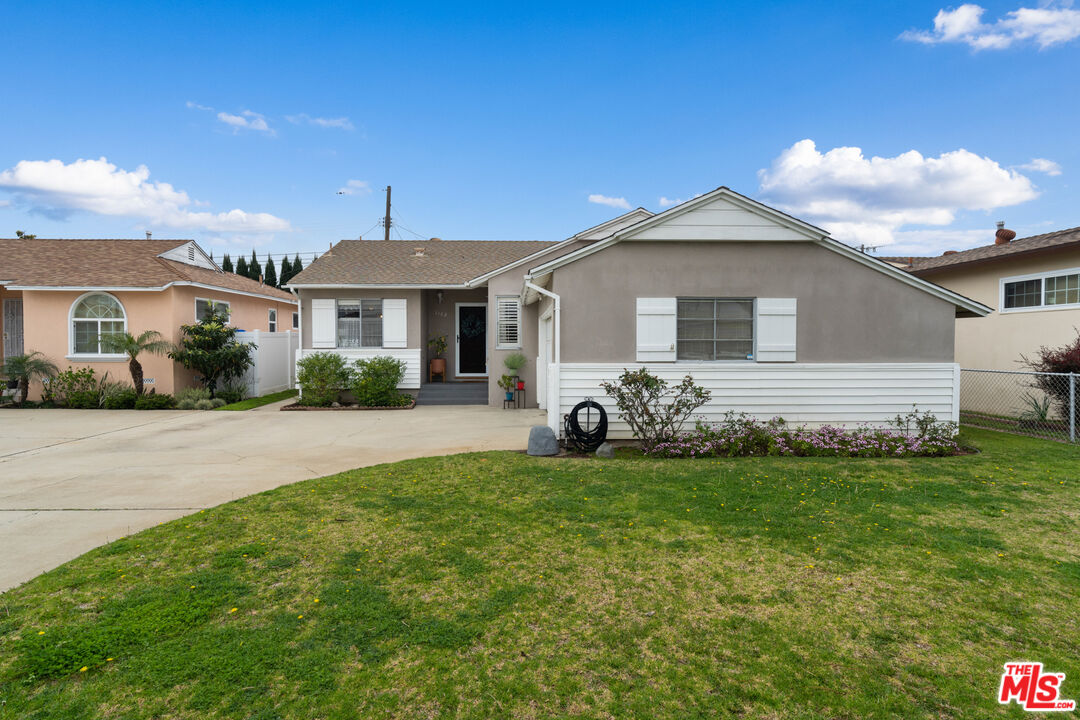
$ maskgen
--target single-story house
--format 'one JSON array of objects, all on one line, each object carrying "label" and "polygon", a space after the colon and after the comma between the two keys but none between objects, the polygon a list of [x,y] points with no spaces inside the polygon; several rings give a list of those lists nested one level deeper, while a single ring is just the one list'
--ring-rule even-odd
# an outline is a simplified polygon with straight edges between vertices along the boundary
[{"label": "single-story house", "polygon": [[[0,322],[4,357],[35,351],[41,352],[62,369],[88,367],[115,380],[130,381],[126,357],[101,351],[100,337],[106,333],[127,331],[134,335],[154,329],[170,342],[178,342],[180,325],[194,323],[212,302],[230,309],[230,323],[243,331],[285,332],[298,325],[297,300],[292,294],[222,270],[193,240],[139,239],[57,239],[17,238],[0,240]],[[142,355],[146,385],[163,394],[193,385],[193,375],[167,357]],[[31,397],[41,391],[32,388]]]},{"label": "single-story house", "polygon": [[[780,416],[798,423],[883,423],[916,405],[945,419],[958,419],[958,369],[954,357],[954,318],[986,316],[991,308],[833,240],[825,231],[722,187],[658,214],[639,208],[560,242],[342,240],[288,283],[301,299],[301,355],[330,350],[351,358],[390,354],[403,360],[408,369],[400,388],[414,392],[427,382],[428,338],[441,333],[449,337],[447,380],[487,382],[489,403],[501,406],[502,392],[496,385],[508,353],[522,352],[530,362],[518,373],[527,379],[526,405],[547,409],[550,427],[560,432],[563,417],[578,401],[591,396],[614,412],[599,383],[617,378],[625,368],[645,367],[671,381],[690,374],[713,394],[702,415],[717,420],[729,409],[765,418]],[[609,435],[627,437],[627,428],[614,416]]]},{"label": "single-story house", "polygon": [[1072,228],[1018,239],[1000,222],[994,243],[959,252],[949,252],[937,257],[894,257],[885,259],[917,277],[929,280],[996,309],[984,321],[977,323],[957,322],[955,342],[955,358],[962,368],[1023,371],[1020,355],[1031,356],[1042,346],[1059,347],[1075,339],[1080,325],[1080,228]]}]

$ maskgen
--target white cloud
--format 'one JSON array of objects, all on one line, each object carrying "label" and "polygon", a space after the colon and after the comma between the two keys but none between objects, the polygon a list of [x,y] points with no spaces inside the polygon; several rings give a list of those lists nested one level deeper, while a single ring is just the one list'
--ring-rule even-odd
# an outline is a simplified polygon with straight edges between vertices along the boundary
[{"label": "white cloud", "polygon": [[621,209],[631,209],[628,201],[623,197],[611,197],[600,194],[590,194],[588,197],[588,202]]},{"label": "white cloud", "polygon": [[0,172],[0,189],[13,193],[17,204],[29,206],[30,211],[61,218],[79,210],[101,215],[137,218],[153,226],[199,230],[218,233],[235,232],[260,233],[291,230],[289,221],[266,213],[251,213],[238,209],[223,212],[193,211],[188,208],[199,205],[184,192],[167,183],[149,181],[150,170],[143,164],[132,171],[122,170],[103,157],[96,160],[82,158],[67,165],[60,160],[38,161],[21,161],[12,168]]},{"label": "white cloud", "polygon": [[297,115],[286,116],[286,120],[294,124],[308,124],[323,128],[329,128],[347,130],[349,131],[354,130],[354,125],[348,117],[325,118],[319,117],[312,117],[305,113],[301,113]]},{"label": "white cloud", "polygon": [[1029,162],[1018,166],[1018,169],[1044,173],[1050,176],[1057,176],[1062,174],[1062,169],[1059,163],[1045,158],[1034,158]]},{"label": "white cloud", "polygon": [[661,196],[658,201],[660,207],[666,208],[675,206],[696,198],[701,196],[701,193],[697,193],[687,199],[677,198],[672,199],[665,196]]},{"label": "white cloud", "polygon": [[784,150],[769,168],[759,171],[760,193],[764,200],[789,213],[820,225],[839,239],[847,242],[886,245],[897,241],[896,231],[910,225],[946,226],[953,223],[959,211],[988,210],[1019,204],[1037,197],[1038,193],[1030,179],[1014,170],[1005,169],[993,160],[962,149],[944,153],[937,157],[926,157],[914,150],[889,158],[864,156],[858,147],[838,147],[821,154],[812,140],[805,139]]},{"label": "white cloud", "polygon": [[941,9],[935,17],[933,30],[925,31],[909,30],[899,35],[901,39],[927,44],[950,43],[964,43],[977,50],[1004,49],[1018,42],[1033,41],[1042,49],[1070,41],[1080,36],[1080,11],[1074,10],[1067,4],[1050,2],[1039,8],[1020,8],[989,24],[981,22],[985,9],[979,5],[967,3],[953,9]]},{"label": "white cloud", "polygon": [[336,193],[343,195],[366,195],[371,194],[372,190],[368,181],[356,180],[351,179],[347,181],[346,185],[340,188]]},{"label": "white cloud", "polygon": [[235,129],[234,132],[244,129],[259,131],[274,134],[273,129],[269,127],[263,115],[249,110],[244,110],[241,114],[237,115],[224,112],[217,112],[217,119]]}]

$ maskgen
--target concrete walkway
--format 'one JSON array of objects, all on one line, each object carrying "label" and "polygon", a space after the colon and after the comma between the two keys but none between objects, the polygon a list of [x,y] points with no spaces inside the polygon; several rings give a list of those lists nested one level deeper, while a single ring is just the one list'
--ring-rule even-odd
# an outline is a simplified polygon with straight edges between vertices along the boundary
[{"label": "concrete walkway", "polygon": [[322,412],[278,412],[276,405],[245,412],[0,410],[0,585],[1,592],[106,542],[207,507],[292,482],[374,464],[419,457],[495,449],[524,449],[530,426],[546,422],[542,410],[504,410],[482,406],[426,406],[407,411]]}]

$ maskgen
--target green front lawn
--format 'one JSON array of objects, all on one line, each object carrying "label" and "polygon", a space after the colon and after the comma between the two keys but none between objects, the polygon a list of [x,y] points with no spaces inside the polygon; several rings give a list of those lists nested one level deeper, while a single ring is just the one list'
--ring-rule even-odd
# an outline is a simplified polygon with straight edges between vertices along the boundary
[{"label": "green front lawn", "polygon": [[718,718],[863,718],[1022,717],[1023,711],[995,703],[1002,663],[1032,659],[1067,675],[1062,695],[1080,698],[1080,449],[1059,444],[976,430],[963,437],[983,453],[942,459],[877,460],[775,459],[673,461],[536,459],[513,453],[470,454],[385,465],[297,484],[220,506],[112,543],[0,597],[0,718],[514,718],[567,717]]},{"label": "green front lawn", "polygon": [[283,391],[253,398],[248,398],[244,400],[217,408],[215,410],[228,411],[245,411],[284,400],[298,395],[298,390],[293,389]]}]

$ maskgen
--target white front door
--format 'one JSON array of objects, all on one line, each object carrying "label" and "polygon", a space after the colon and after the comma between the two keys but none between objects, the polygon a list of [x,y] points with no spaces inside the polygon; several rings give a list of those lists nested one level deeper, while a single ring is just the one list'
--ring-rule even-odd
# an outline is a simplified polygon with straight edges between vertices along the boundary
[{"label": "white front door", "polygon": [[5,299],[3,303],[3,355],[5,359],[9,357],[23,354],[23,301],[19,299]]}]

